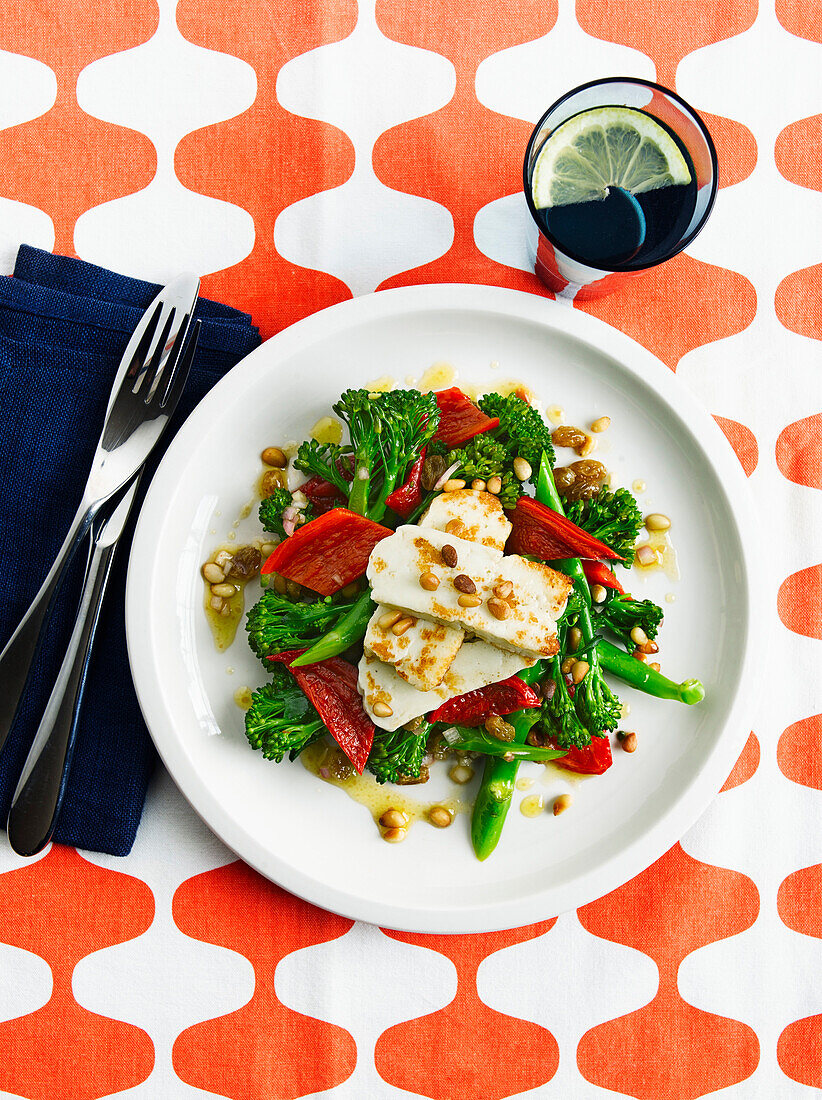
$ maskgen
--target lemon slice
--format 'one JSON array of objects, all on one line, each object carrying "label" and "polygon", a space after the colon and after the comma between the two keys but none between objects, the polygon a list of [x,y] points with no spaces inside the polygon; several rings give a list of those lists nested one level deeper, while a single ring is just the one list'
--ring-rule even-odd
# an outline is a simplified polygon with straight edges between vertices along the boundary
[{"label": "lemon slice", "polygon": [[537,159],[532,180],[533,201],[537,209],[604,199],[610,187],[620,187],[634,195],[674,184],[688,184],[691,179],[691,171],[678,145],[667,131],[652,117],[639,110],[617,105],[584,111],[561,124],[546,140]]}]

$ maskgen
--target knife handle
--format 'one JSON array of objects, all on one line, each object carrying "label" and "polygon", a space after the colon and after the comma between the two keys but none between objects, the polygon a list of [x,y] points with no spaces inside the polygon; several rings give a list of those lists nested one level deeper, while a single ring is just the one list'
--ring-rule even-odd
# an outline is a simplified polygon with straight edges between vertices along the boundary
[{"label": "knife handle", "polygon": [[23,618],[0,654],[0,753],[12,727],[44,626],[48,619],[54,597],[68,567],[87,535],[100,505],[91,508],[88,501],[84,499],[75,515],[68,533],[49,572]]},{"label": "knife handle", "polygon": [[24,766],[12,803],[7,826],[9,841],[13,850],[24,857],[34,855],[43,849],[52,837],[65,791],[76,735],[84,686],[102,602],[109,577],[116,543],[103,547],[95,545],[88,565],[77,619],[53,689]]}]

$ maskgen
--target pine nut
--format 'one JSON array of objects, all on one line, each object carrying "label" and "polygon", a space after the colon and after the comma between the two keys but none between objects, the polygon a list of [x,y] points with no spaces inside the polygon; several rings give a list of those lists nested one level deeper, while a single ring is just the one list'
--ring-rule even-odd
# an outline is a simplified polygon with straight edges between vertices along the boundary
[{"label": "pine nut", "polygon": [[571,670],[572,679],[575,684],[579,684],[588,672],[590,667],[587,661],[576,661]]},{"label": "pine nut", "polygon": [[233,596],[236,590],[232,584],[221,583],[211,585],[211,590],[213,595],[224,598],[229,598]]},{"label": "pine nut", "polygon": [[359,586],[357,582],[352,582],[341,589],[341,596],[346,599],[352,599],[359,593]]},{"label": "pine nut", "polygon": [[494,476],[487,480],[486,488],[489,493],[496,495],[500,493],[502,486],[502,479],[498,476]]},{"label": "pine nut", "polygon": [[266,447],[261,454],[261,458],[264,463],[270,466],[280,469],[285,469],[288,463],[288,459],[284,451],[278,447]]},{"label": "pine nut", "polygon": [[575,663],[575,659],[572,657],[567,657],[561,664],[561,670],[564,675],[568,675],[571,671]]},{"label": "pine nut", "polygon": [[488,600],[487,604],[489,612],[498,620],[504,620],[509,617],[511,609],[509,605],[503,600],[493,597]]},{"label": "pine nut", "polygon": [[405,813],[395,808],[388,808],[379,819],[379,824],[385,828],[398,828],[406,826],[408,822],[408,818]]},{"label": "pine nut", "polygon": [[443,486],[443,491],[447,493],[464,489],[466,486],[465,480],[457,478],[453,478],[446,481]]},{"label": "pine nut", "polygon": [[482,602],[481,597],[474,595],[465,594],[458,597],[458,603],[459,607],[468,608],[478,607]]},{"label": "pine nut", "polygon": [[605,587],[599,584],[595,584],[591,589],[591,596],[593,601],[598,604],[603,603],[607,596],[607,591]]},{"label": "pine nut", "polygon": [[486,482],[481,479],[474,479],[471,484],[472,490],[481,491],[486,491]]},{"label": "pine nut", "polygon": [[555,800],[553,804],[552,811],[554,816],[557,816],[569,808],[572,802],[571,795],[566,793],[559,796]]},{"label": "pine nut", "polygon": [[584,458],[594,450],[596,446],[596,439],[592,436],[587,436],[584,443],[576,449],[576,453],[582,458]]},{"label": "pine nut", "polygon": [[513,462],[513,467],[515,475],[521,482],[530,478],[532,474],[532,466],[523,458],[517,455]]},{"label": "pine nut", "polygon": [[475,594],[477,590],[475,584],[471,578],[464,574],[459,574],[454,579],[453,583],[455,588],[459,591],[466,594]]},{"label": "pine nut", "polygon": [[287,582],[285,578],[279,574],[273,572],[272,579],[273,587],[278,594],[283,595],[287,594]]},{"label": "pine nut", "polygon": [[660,672],[661,668],[660,664],[657,662],[648,662],[648,668],[656,672]]},{"label": "pine nut", "polygon": [[420,586],[427,591],[435,591],[439,586],[440,582],[437,576],[429,571],[421,575],[419,579]]},{"label": "pine nut", "polygon": [[466,530],[464,523],[459,519],[456,518],[449,521],[446,525],[446,533],[461,537],[465,534]]},{"label": "pine nut", "polygon": [[596,433],[600,433],[606,431],[610,425],[611,421],[609,416],[605,415],[598,418],[591,423],[590,428],[591,432]]},{"label": "pine nut", "polygon": [[620,739],[623,750],[628,753],[632,753],[636,751],[637,743],[637,737],[635,732],[629,732],[624,734],[622,738]]},{"label": "pine nut", "polygon": [[396,636],[401,636],[417,623],[413,617],[403,617],[391,627],[392,634]]},{"label": "pine nut", "polygon": [[297,600],[301,598],[302,594],[302,587],[296,582],[287,578],[286,586],[287,593],[293,600]]},{"label": "pine nut", "polygon": [[569,644],[572,651],[576,651],[579,647],[582,640],[582,631],[577,627],[575,626],[570,629],[568,637]]},{"label": "pine nut", "polygon": [[457,764],[452,767],[449,771],[449,777],[452,781],[461,785],[467,784],[473,777],[473,769],[465,765]]},{"label": "pine nut", "polygon": [[393,715],[393,709],[388,704],[378,700],[373,706],[374,713],[379,717],[387,718]]},{"label": "pine nut", "polygon": [[224,603],[220,610],[219,614],[223,617],[229,617],[231,614],[231,608],[228,603]]},{"label": "pine nut", "polygon": [[221,569],[226,570],[226,566],[230,564],[233,559],[233,555],[229,552],[225,550],[220,550],[213,560]]},{"label": "pine nut", "polygon": [[389,611],[380,616],[377,621],[377,625],[380,629],[387,630],[394,626],[403,617],[403,613],[398,610],[394,611]]},{"label": "pine nut", "polygon": [[441,549],[441,555],[444,563],[449,567],[453,568],[457,566],[458,560],[458,555],[456,550],[451,544],[444,544]]},{"label": "pine nut", "polygon": [[383,838],[386,842],[393,843],[398,843],[404,841],[407,835],[407,829],[403,827],[401,828],[389,828],[383,832]]},{"label": "pine nut", "polygon": [[225,579],[225,573],[213,562],[206,562],[202,568],[202,573],[205,580],[210,583],[222,583]]},{"label": "pine nut", "polygon": [[647,660],[646,654],[640,649],[633,650],[632,656],[641,662],[646,662]]},{"label": "pine nut", "polygon": [[648,637],[644,630],[640,626],[635,626],[630,633],[630,637],[637,647],[644,647],[648,642]]},{"label": "pine nut", "polygon": [[499,598],[505,600],[513,593],[513,581],[507,580],[494,587],[493,592]]},{"label": "pine nut", "polygon": [[670,518],[663,514],[659,513],[652,513],[647,516],[644,521],[645,527],[650,531],[663,531],[668,530],[671,526],[671,522]]},{"label": "pine nut", "polygon": [[657,556],[655,550],[647,544],[643,544],[636,550],[636,559],[639,564],[643,566],[648,566],[657,562]]},{"label": "pine nut", "polygon": [[264,542],[261,546],[261,553],[265,558],[269,557],[276,547],[276,544],[272,542]]},{"label": "pine nut", "polygon": [[649,640],[645,644],[641,646],[642,650],[647,654],[657,653],[659,648],[656,642]]},{"label": "pine nut", "polygon": [[430,809],[428,815],[429,822],[437,828],[447,828],[453,821],[453,815],[447,808],[440,806],[435,806]]},{"label": "pine nut", "polygon": [[221,597],[212,595],[209,602],[209,605],[211,609],[218,612],[222,610],[223,604],[223,600]]}]

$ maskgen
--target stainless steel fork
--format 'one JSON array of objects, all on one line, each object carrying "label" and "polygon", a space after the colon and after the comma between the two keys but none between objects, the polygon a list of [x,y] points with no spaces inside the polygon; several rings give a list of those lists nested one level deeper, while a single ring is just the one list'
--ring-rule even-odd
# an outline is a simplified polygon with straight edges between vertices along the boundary
[{"label": "stainless steel fork", "polygon": [[1,752],[15,717],[51,601],[64,574],[102,506],[139,470],[158,440],[176,406],[188,372],[178,369],[199,289],[199,278],[184,274],[165,287],[149,307],[132,336],[118,368],[102,431],[82,498],[65,539],[41,587],[0,656],[0,748]]}]

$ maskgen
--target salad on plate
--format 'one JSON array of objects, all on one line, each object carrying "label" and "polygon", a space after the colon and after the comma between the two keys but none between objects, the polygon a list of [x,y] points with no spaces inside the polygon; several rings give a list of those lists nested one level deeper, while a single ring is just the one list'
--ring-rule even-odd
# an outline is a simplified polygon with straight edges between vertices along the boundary
[{"label": "salad on plate", "polygon": [[[670,681],[652,659],[663,614],[659,606],[626,593],[615,568],[659,562],[651,544],[635,545],[643,525],[652,534],[664,532],[671,522],[659,512],[643,518],[633,494],[611,486],[607,468],[588,456],[609,418],[594,420],[589,433],[565,424],[552,429],[526,391],[488,392],[475,400],[455,386],[441,391],[348,389],[333,407],[336,419],[297,446],[265,448],[259,517],[268,541],[232,556],[223,551],[203,566],[207,606],[214,615],[230,616],[242,586],[259,570],[264,589],[245,620],[249,643],[268,673],[268,681],[247,699],[245,730],[249,743],[271,761],[293,760],[329,741],[336,755],[336,776],[370,773],[378,785],[424,783],[434,762],[446,760],[457,783],[481,760],[483,775],[472,809],[471,840],[478,859],[486,859],[497,845],[523,761],[547,763],[576,774],[599,775],[612,766],[612,736],[629,753],[636,748],[636,734],[618,729],[624,710],[611,682],[616,679],[653,696],[694,705],[705,696],[699,680]],[[386,841],[404,840],[409,820],[399,801],[378,817]],[[440,803],[427,809],[428,821],[441,829],[452,823],[453,810]],[[578,459],[562,467],[555,459],[557,448],[574,449]],[[568,807],[570,796],[561,794],[552,805],[555,815]]]}]

